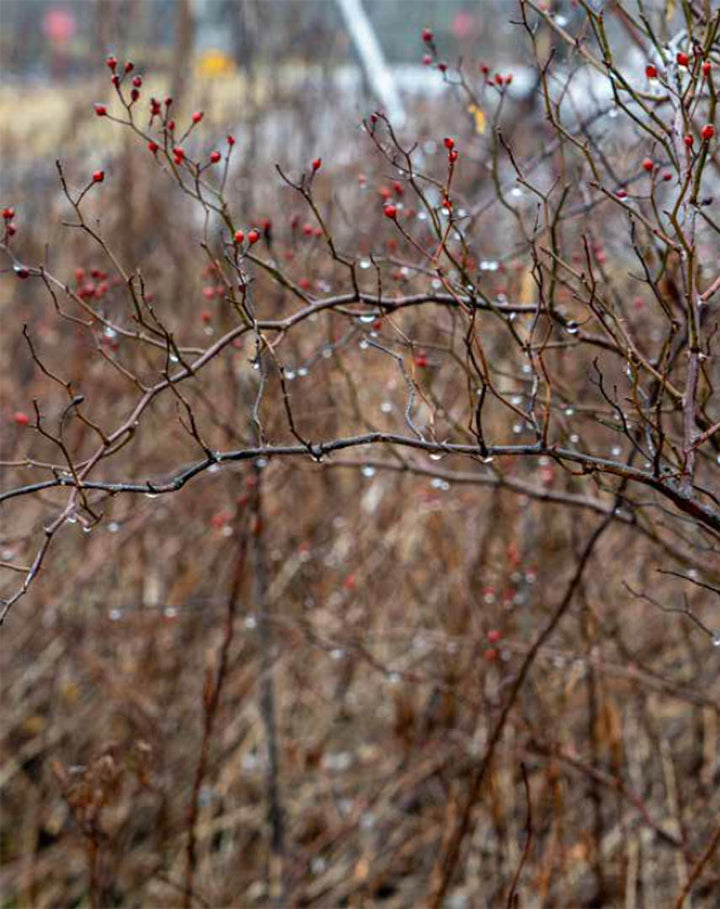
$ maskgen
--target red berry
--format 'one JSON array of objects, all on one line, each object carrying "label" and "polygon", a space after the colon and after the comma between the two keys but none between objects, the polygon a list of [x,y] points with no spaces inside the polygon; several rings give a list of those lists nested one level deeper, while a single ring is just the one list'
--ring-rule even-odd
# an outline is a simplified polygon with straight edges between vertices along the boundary
[{"label": "red berry", "polygon": [[446,72],[448,67],[446,63],[445,62],[441,62],[439,63],[438,64],[438,68],[440,72],[444,73]]},{"label": "red berry", "polygon": [[485,64],[480,64],[479,69],[482,74],[486,76],[489,74],[489,67]]},{"label": "red berry", "polygon": [[425,66],[427,66],[431,65],[432,61],[432,56],[427,54],[423,56],[422,61]]},{"label": "red berry", "polygon": [[309,277],[302,277],[298,282],[301,289],[306,290],[310,290],[312,285]]},{"label": "red berry", "polygon": [[379,189],[378,192],[383,199],[387,200],[391,198],[392,194],[391,190],[386,186],[382,185]]},{"label": "red berry", "polygon": [[197,112],[197,111],[192,114],[192,120],[194,124],[200,123],[202,120],[204,115],[203,112]]},{"label": "red berry", "polygon": [[10,220],[15,216],[15,211],[13,207],[7,207],[2,210],[2,215],[5,220]]},{"label": "red berry", "polygon": [[151,153],[156,154],[159,148],[158,144],[152,140],[148,142],[147,147],[148,149]]},{"label": "red berry", "polygon": [[126,61],[124,68],[126,74],[127,73],[131,72],[134,68],[134,63],[130,61]]},{"label": "red berry", "polygon": [[235,138],[231,135],[228,135],[226,139],[227,143],[230,147],[234,146],[235,142],[236,142]]},{"label": "red berry", "polygon": [[322,230],[319,226],[314,228],[313,233],[314,237],[319,238],[323,236],[323,232]]},{"label": "red berry", "polygon": [[387,204],[384,208],[384,213],[387,218],[394,220],[397,216],[397,207],[392,204]]},{"label": "red berry", "polygon": [[210,156],[210,160],[213,164],[217,164],[221,159],[221,153],[218,151],[213,151]]},{"label": "red berry", "polygon": [[179,164],[183,162],[185,158],[185,152],[183,148],[178,145],[174,150],[174,155],[176,164]]},{"label": "red berry", "polygon": [[97,116],[107,116],[107,109],[105,105],[101,104],[95,104],[94,106],[95,112]]},{"label": "red berry", "polygon": [[321,166],[322,162],[322,158],[317,158],[312,161],[312,168],[315,172],[319,170]]},{"label": "red berry", "polygon": [[175,131],[175,125],[176,127],[175,121],[172,119],[167,122],[167,130],[171,132]]},{"label": "red berry", "polygon": [[643,160],[642,165],[643,169],[648,172],[652,172],[654,165],[652,159],[647,158]]},{"label": "red berry", "polygon": [[119,76],[115,73],[111,76],[111,83],[112,83],[114,87],[118,88],[120,84],[120,80]]},{"label": "red berry", "polygon": [[710,124],[706,124],[701,131],[701,136],[703,141],[707,142],[711,140],[715,134],[715,130],[714,126]]},{"label": "red berry", "polygon": [[139,99],[140,95],[140,91],[136,88],[131,89],[131,102],[135,102]]},{"label": "red berry", "polygon": [[247,238],[250,245],[252,245],[260,239],[260,235],[258,231],[253,228],[248,234]]},{"label": "red berry", "polygon": [[455,140],[449,137],[444,138],[444,143],[445,147],[449,150],[452,150],[455,144]]},{"label": "red berry", "polygon": [[487,648],[484,653],[484,659],[488,662],[492,662],[497,659],[498,653],[496,649],[492,648]]},{"label": "red berry", "polygon": [[106,60],[106,64],[110,70],[115,71],[118,62],[116,57],[113,55],[109,55]]},{"label": "red berry", "polygon": [[17,230],[16,226],[14,222],[9,222],[6,227],[6,231],[9,236],[14,236]]},{"label": "red berry", "polygon": [[622,189],[620,189],[615,192],[617,198],[622,199],[623,199],[627,198],[627,194],[626,190]]},{"label": "red berry", "polygon": [[304,235],[309,237],[312,236],[313,232],[313,228],[311,224],[307,223],[303,226],[303,231]]},{"label": "red berry", "polygon": [[507,74],[505,77],[505,83],[506,85],[510,85],[512,83],[513,79],[513,74]]},{"label": "red berry", "polygon": [[710,61],[707,61],[702,64],[702,72],[703,76],[708,77],[711,71],[711,65]]},{"label": "red berry", "polygon": [[244,241],[245,237],[243,230],[237,230],[234,235],[234,240],[235,244],[240,244]]},{"label": "red berry", "polygon": [[159,101],[155,98],[151,98],[150,102],[151,108],[151,116],[153,117],[161,114],[161,106]]},{"label": "red berry", "polygon": [[139,76],[134,77],[134,78],[132,83],[134,87],[139,88],[142,86],[142,78]]},{"label": "red berry", "polygon": [[15,266],[14,271],[17,278],[23,280],[29,277],[30,272],[26,267],[22,266]]},{"label": "red berry", "polygon": [[92,177],[93,182],[98,183],[103,182],[104,178],[104,172],[101,170],[97,170],[93,172]]},{"label": "red berry", "polygon": [[16,424],[20,426],[26,426],[29,424],[30,420],[29,416],[23,412],[19,411],[14,414],[13,419]]},{"label": "red berry", "polygon": [[494,78],[495,82],[500,87],[503,83],[503,79],[502,75],[498,73],[499,74],[496,74]]},{"label": "red berry", "polygon": [[671,180],[672,178],[672,173],[670,172],[665,172],[663,175],[662,179],[667,182]]},{"label": "red berry", "polygon": [[422,32],[422,40],[426,43],[430,43],[433,39],[433,34],[432,30],[426,27]]},{"label": "red berry", "polygon": [[212,315],[210,311],[204,308],[201,312],[201,319],[203,323],[208,323],[212,320]]},{"label": "red berry", "polygon": [[657,68],[651,64],[646,66],[645,74],[648,79],[652,79],[657,78],[658,74]]},{"label": "red berry", "polygon": [[428,364],[426,352],[422,351],[415,357],[414,363],[419,368],[426,368]]},{"label": "red berry", "polygon": [[404,186],[398,181],[393,182],[393,188],[397,196],[403,196],[404,192]]},{"label": "red berry", "polygon": [[691,134],[687,134],[684,138],[684,142],[687,147],[690,148],[693,146],[694,142],[694,138]]},{"label": "red berry", "polygon": [[457,160],[458,156],[458,152],[455,148],[449,152],[448,159],[451,164],[454,164]]},{"label": "red berry", "polygon": [[85,275],[85,271],[81,268],[77,268],[75,271],[75,279],[77,283],[83,282]]},{"label": "red berry", "polygon": [[488,632],[487,638],[490,643],[497,643],[501,639],[502,635],[500,631],[493,629]]},{"label": "red berry", "polygon": [[688,66],[689,58],[687,54],[683,52],[678,52],[676,58],[678,65],[683,66]]}]

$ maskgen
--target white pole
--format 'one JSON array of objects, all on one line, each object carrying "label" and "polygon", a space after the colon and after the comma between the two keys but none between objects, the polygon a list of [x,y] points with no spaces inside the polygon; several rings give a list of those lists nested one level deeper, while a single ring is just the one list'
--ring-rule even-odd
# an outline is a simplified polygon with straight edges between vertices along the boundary
[{"label": "white pole", "polygon": [[336,0],[349,32],[357,50],[364,70],[372,90],[380,102],[393,125],[401,126],[405,120],[405,111],[392,72],[386,63],[379,43],[372,25],[362,5],[361,0]]}]

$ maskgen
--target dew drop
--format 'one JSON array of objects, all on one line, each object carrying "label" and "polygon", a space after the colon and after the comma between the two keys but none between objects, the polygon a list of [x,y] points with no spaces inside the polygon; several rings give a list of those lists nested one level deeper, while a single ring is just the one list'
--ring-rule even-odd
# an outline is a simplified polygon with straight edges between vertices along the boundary
[{"label": "dew drop", "polygon": [[720,632],[713,637],[712,642],[713,646],[718,647],[720,647]]},{"label": "dew drop", "polygon": [[106,326],[103,331],[103,336],[109,339],[113,339],[117,336],[117,332],[110,326]]},{"label": "dew drop", "polygon": [[219,472],[221,466],[217,464],[213,464],[208,467],[208,473],[214,473],[212,474]]},{"label": "dew drop", "polygon": [[363,477],[367,478],[371,478],[375,475],[376,471],[375,467],[371,465],[365,465],[361,467],[361,473]]},{"label": "dew drop", "polygon": [[296,378],[296,374],[293,370],[288,370],[284,372],[284,376],[287,381],[292,381]]},{"label": "dew drop", "polygon": [[173,618],[177,617],[177,609],[172,606],[168,606],[164,609],[163,613],[166,618]]},{"label": "dew drop", "polygon": [[617,457],[621,456],[622,452],[622,450],[620,446],[615,446],[611,449],[611,453],[613,457]]},{"label": "dew drop", "polygon": [[298,370],[298,377],[304,377],[308,375],[308,369],[305,367],[300,367]]},{"label": "dew drop", "polygon": [[332,357],[333,352],[331,347],[327,347],[323,349],[322,354],[323,358],[328,359]]},{"label": "dew drop", "polygon": [[255,460],[255,466],[259,469],[264,469],[268,464],[268,459],[260,457]]},{"label": "dew drop", "polygon": [[115,521],[111,521],[107,526],[108,532],[113,534],[117,533],[120,529],[120,524]]},{"label": "dew drop", "polygon": [[368,340],[363,338],[359,343],[358,345],[361,350],[365,350],[368,349],[369,345]]},{"label": "dew drop", "polygon": [[82,528],[83,533],[88,534],[93,530],[92,525],[88,524],[84,524]]},{"label": "dew drop", "polygon": [[513,187],[510,192],[510,195],[516,198],[519,198],[523,196],[523,190],[519,187]]},{"label": "dew drop", "polygon": [[424,211],[420,211],[417,215],[417,219],[421,221],[426,221],[428,218],[428,214]]},{"label": "dew drop", "polygon": [[359,261],[359,265],[360,269],[366,270],[370,268],[372,263],[369,259],[362,259]]},{"label": "dew drop", "polygon": [[565,330],[568,334],[573,335],[577,334],[579,330],[579,327],[577,322],[573,320],[569,320],[565,326]]},{"label": "dew drop", "polygon": [[366,313],[359,316],[359,322],[363,324],[372,324],[378,316],[378,313]]},{"label": "dew drop", "polygon": [[393,406],[391,402],[385,401],[381,403],[380,408],[381,412],[387,414],[392,412]]},{"label": "dew drop", "polygon": [[335,648],[330,651],[330,655],[331,659],[337,661],[343,658],[346,652],[341,648]]},{"label": "dew drop", "polygon": [[388,680],[391,684],[396,685],[401,681],[401,677],[399,673],[395,672],[390,672],[388,676]]},{"label": "dew drop", "polygon": [[122,617],[122,610],[114,608],[109,611],[109,617],[111,621],[119,621]]},{"label": "dew drop", "polygon": [[244,620],[244,626],[249,629],[254,629],[257,625],[257,621],[254,615],[248,615]]},{"label": "dew drop", "polygon": [[430,460],[436,461],[440,461],[444,457],[444,453],[434,452],[429,455]]}]

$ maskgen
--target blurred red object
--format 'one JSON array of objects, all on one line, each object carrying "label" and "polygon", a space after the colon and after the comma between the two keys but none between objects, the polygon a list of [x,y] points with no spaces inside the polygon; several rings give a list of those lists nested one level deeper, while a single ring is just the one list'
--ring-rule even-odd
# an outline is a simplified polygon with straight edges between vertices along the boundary
[{"label": "blurred red object", "polygon": [[47,10],[43,19],[43,30],[46,36],[51,43],[57,45],[61,45],[67,43],[75,34],[77,27],[77,20],[73,13],[65,8],[59,7],[55,7]]}]

